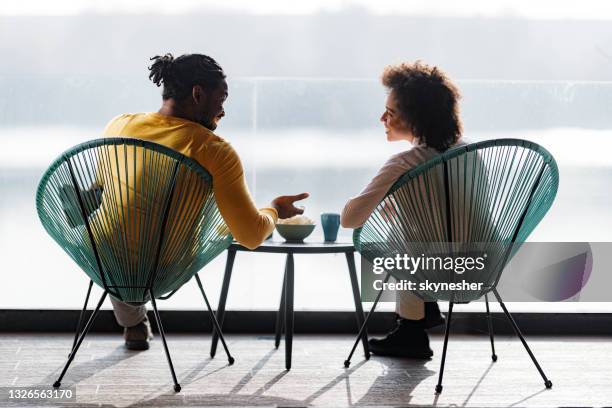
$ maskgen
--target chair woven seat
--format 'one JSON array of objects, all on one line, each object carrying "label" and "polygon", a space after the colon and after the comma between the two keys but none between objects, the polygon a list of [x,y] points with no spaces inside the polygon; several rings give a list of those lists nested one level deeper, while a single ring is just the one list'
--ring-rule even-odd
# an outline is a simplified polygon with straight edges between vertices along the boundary
[{"label": "chair woven seat", "polygon": [[397,180],[363,226],[355,230],[353,237],[355,246],[362,256],[371,262],[377,257],[391,257],[397,254],[409,254],[416,257],[434,255],[458,258],[476,254],[487,254],[486,267],[480,271],[473,269],[460,275],[443,270],[435,269],[409,275],[400,271],[391,272],[396,279],[410,279],[418,284],[426,279],[432,282],[450,282],[457,279],[483,283],[483,291],[415,291],[423,300],[433,301],[442,300],[463,303],[478,299],[495,287],[504,268],[549,209],[554,199],[558,186],[558,171],[554,159],[544,148],[528,141],[513,139],[498,139],[454,148],[410,170]]},{"label": "chair woven seat", "polygon": [[[90,278],[90,285],[79,321],[71,355],[57,386],[91,324],[107,294],[121,301],[137,305],[152,301],[156,318],[171,368],[176,390],[180,389],[173,370],[155,300],[168,298],[195,275],[210,312],[212,312],[197,273],[231,244],[232,237],[216,205],[211,175],[194,160],[169,148],[152,142],[129,138],[106,138],[83,143],[68,150],[52,163],[39,182],[36,198],[38,215],[47,232]],[[91,282],[101,287],[105,291],[86,326],[81,328],[91,289]]]},{"label": "chair woven seat", "polygon": [[[455,272],[437,269],[413,274],[400,270],[387,270],[385,282],[392,276],[397,280],[408,279],[418,284],[426,279],[434,282],[453,283],[461,279],[482,283],[482,290],[421,290],[417,284],[414,293],[426,301],[449,301],[449,309],[440,376],[436,391],[440,393],[448,336],[454,303],[465,303],[485,297],[493,352],[492,357],[496,362],[487,294],[493,292],[549,388],[553,384],[547,379],[497,292],[496,286],[505,267],[549,210],[555,198],[559,183],[559,174],[555,160],[547,150],[532,142],[516,139],[497,139],[452,148],[407,172],[397,180],[363,226],[354,231],[353,240],[357,250],[368,262],[374,262],[375,258],[387,258],[407,254],[415,257],[433,255],[457,258],[472,254],[487,254],[487,267],[480,272],[472,272],[459,275]],[[344,366],[348,366],[358,340],[365,330],[367,319]],[[379,292],[372,308],[372,313],[381,297]]]}]

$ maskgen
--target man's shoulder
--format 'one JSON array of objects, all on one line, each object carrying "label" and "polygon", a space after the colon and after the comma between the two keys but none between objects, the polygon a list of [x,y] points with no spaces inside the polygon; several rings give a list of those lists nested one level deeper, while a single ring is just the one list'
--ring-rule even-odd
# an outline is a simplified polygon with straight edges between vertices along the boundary
[{"label": "man's shoulder", "polygon": [[106,125],[103,132],[104,136],[119,136],[123,131],[126,125],[138,119],[143,117],[146,113],[125,113],[116,116],[111,119]]},{"label": "man's shoulder", "polygon": [[221,142],[224,140],[200,124],[186,119],[170,116],[160,114],[156,112],[141,112],[139,113],[126,113],[116,116],[107,123],[104,133],[110,136],[116,135],[125,131],[129,133],[137,133],[146,138],[149,134],[153,137],[164,137],[170,135],[174,135],[189,139],[192,138],[197,142],[203,143],[216,142]]},{"label": "man's shoulder", "polygon": [[139,113],[126,113],[120,114],[112,118],[109,122],[109,123],[129,121],[141,118],[143,118],[148,113],[141,112]]},{"label": "man's shoulder", "polygon": [[128,117],[135,114],[129,113],[123,113],[125,114],[120,114],[115,116],[111,119],[108,122],[107,126],[113,123],[124,120]]},{"label": "man's shoulder", "polygon": [[217,156],[219,155],[224,156],[238,157],[237,153],[231,144],[226,139],[219,135],[207,129],[201,136],[203,136],[198,144],[199,150],[207,151],[208,155]]}]

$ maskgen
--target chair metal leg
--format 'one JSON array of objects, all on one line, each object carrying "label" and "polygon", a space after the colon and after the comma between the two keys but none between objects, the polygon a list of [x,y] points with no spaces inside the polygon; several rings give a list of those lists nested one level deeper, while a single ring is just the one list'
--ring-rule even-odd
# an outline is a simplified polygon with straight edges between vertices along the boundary
[{"label": "chair metal leg", "polygon": [[[225,308],[229,287],[234,262],[236,254],[235,250],[228,249],[228,253],[226,263],[224,276],[217,310],[216,314],[220,327],[223,327]],[[211,346],[210,355],[213,359],[216,353],[219,336],[215,328],[213,329]]]},{"label": "chair metal leg", "polygon": [[285,307],[285,298],[286,286],[287,264],[285,267],[285,271],[283,275],[283,281],[281,291],[281,296],[279,308],[276,316],[275,329],[275,347],[277,350],[280,344],[281,336],[284,327]]},{"label": "chair metal leg", "polygon": [[85,337],[90,329],[107,295],[107,291],[104,291],[94,311],[88,320],[86,325],[79,337],[76,344],[69,355],[68,360],[65,365],[59,377],[53,385],[54,389],[60,387],[62,380],[67,370],[74,358]]},{"label": "chair metal leg", "polygon": [[227,346],[222,332],[219,324],[216,318],[215,314],[211,308],[200,279],[198,274],[195,274],[196,281],[202,294],[210,314],[213,325],[213,330],[216,330],[221,340],[223,346],[227,355],[229,364],[231,365],[234,363],[234,359],[231,355]]},{"label": "chair metal leg", "polygon": [[[356,313],[357,327],[360,328],[363,324],[365,320],[363,309],[362,307],[357,276],[354,256],[354,252],[345,252],[350,277],[353,296],[355,305]],[[367,327],[363,330],[362,343],[366,360],[370,358],[370,353],[368,343]]]},{"label": "chair metal leg", "polygon": [[[381,289],[378,293],[373,305],[371,309],[361,326],[352,348],[347,359],[344,362],[344,367],[347,368],[350,366],[350,361],[355,351],[360,340],[362,339],[368,323],[370,319],[373,315],[376,307],[383,292]],[[383,282],[383,285],[388,282],[391,274],[387,274]]]},{"label": "chair metal leg", "polygon": [[156,304],[155,298],[151,290],[149,288],[149,293],[151,298],[155,319],[160,333],[162,338],[162,341],[167,359],[170,369],[174,384],[174,388],[175,392],[181,392],[181,387],[177,380],[171,357],[168,348],[163,327]]},{"label": "chair metal leg", "polygon": [[493,289],[493,292],[504,312],[506,316],[510,322],[515,332],[519,338],[532,360],[544,381],[546,388],[552,388],[552,383],[546,376],[543,370],[534,355],[530,349],[519,328],[515,321],[511,315],[508,311],[499,294],[496,289]]},{"label": "chair metal leg", "polygon": [[498,358],[495,352],[494,341],[494,335],[492,322],[492,318],[490,313],[488,297],[488,294],[485,294],[486,310],[487,317],[488,323],[488,329],[490,336],[491,348],[492,352],[491,357],[493,362],[496,362]]},{"label": "chair metal leg", "polygon": [[90,280],[84,304],[82,309],[80,313],[77,325],[75,332],[75,335],[72,347],[73,351],[75,347],[80,333],[81,333],[83,323],[84,323],[85,312],[87,308],[88,301],[90,296],[93,284],[93,280]]},{"label": "chair metal leg", "polygon": [[442,383],[444,369],[447,349],[448,339],[450,331],[451,320],[452,318],[453,302],[449,302],[449,307],[446,325],[445,334],[441,364],[439,375],[438,383],[435,388],[436,394],[440,394],[443,388]]},{"label": "chair metal leg", "polygon": [[288,253],[287,256],[286,281],[285,286],[285,363],[287,371],[291,369],[292,353],[292,345],[294,325],[294,259],[292,253]]}]

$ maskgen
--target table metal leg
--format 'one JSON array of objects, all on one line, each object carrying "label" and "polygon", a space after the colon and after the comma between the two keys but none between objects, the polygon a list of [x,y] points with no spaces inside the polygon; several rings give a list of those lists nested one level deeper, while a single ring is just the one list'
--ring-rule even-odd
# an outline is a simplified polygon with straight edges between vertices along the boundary
[{"label": "table metal leg", "polygon": [[[357,276],[354,256],[354,252],[345,252],[351,283],[356,312],[357,330],[360,329],[365,319],[361,301]],[[368,343],[367,327],[363,332],[362,341],[365,357],[367,359],[369,359],[370,355]]]},{"label": "table metal leg", "polygon": [[287,272],[287,262],[285,266],[285,271],[283,275],[283,281],[281,289],[281,298],[279,308],[276,316],[275,331],[275,347],[277,350],[280,344],[281,336],[284,327],[285,305],[286,278]]},{"label": "table metal leg", "polygon": [[[218,323],[222,329],[223,326],[225,308],[233,266],[236,254],[236,250],[228,249],[228,253],[220,297],[216,314]],[[212,341],[211,343],[210,356],[215,357],[219,336],[213,325]]]},{"label": "table metal leg", "polygon": [[285,351],[286,369],[291,370],[292,347],[292,343],[294,323],[294,264],[293,253],[287,253],[285,293]]}]

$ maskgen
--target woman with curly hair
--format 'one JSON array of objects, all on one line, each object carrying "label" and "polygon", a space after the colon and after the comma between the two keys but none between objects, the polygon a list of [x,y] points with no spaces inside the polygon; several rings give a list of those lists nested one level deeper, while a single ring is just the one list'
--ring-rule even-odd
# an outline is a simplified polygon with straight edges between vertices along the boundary
[{"label": "woman with curly hair", "polygon": [[[466,144],[461,140],[462,125],[459,115],[458,101],[460,97],[459,90],[441,69],[418,62],[412,63],[404,63],[387,66],[382,75],[382,83],[388,90],[385,110],[380,119],[384,126],[388,142],[405,141],[411,145],[410,149],[393,156],[387,161],[361,193],[347,202],[342,212],[341,223],[344,228],[358,228],[364,224],[397,179],[409,170],[445,151],[449,148]],[[419,358],[430,358],[433,354],[429,346],[429,339],[425,330],[444,323],[444,319],[439,310],[437,303],[426,303],[410,291],[398,291],[396,303],[397,325],[384,339],[371,339],[369,345],[372,352],[379,355]]]}]

